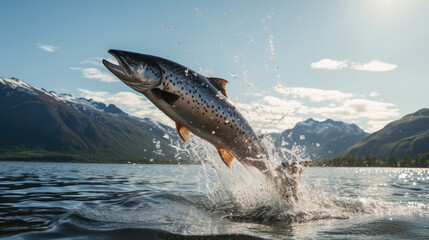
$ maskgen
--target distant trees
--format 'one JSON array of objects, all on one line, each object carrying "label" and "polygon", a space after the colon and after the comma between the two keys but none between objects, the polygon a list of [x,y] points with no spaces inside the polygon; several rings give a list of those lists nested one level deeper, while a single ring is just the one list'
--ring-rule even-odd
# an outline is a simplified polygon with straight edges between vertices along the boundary
[{"label": "distant trees", "polygon": [[397,156],[391,156],[387,158],[386,161],[386,166],[391,167],[398,167],[399,165],[398,166],[398,161],[396,157]]},{"label": "distant trees", "polygon": [[350,156],[344,156],[325,160],[316,164],[318,166],[333,166],[356,167],[365,167],[363,166],[372,167],[429,167],[429,152],[424,154],[418,154],[413,158],[409,156],[404,156],[399,159],[395,156],[391,156],[386,158],[381,159],[371,155],[366,157]]}]

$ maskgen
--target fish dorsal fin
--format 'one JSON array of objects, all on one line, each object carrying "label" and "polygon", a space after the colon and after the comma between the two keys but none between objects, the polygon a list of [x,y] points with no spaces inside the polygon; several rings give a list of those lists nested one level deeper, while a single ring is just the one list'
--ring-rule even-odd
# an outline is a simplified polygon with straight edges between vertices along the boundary
[{"label": "fish dorsal fin", "polygon": [[210,82],[219,90],[220,90],[225,97],[228,97],[226,93],[225,87],[228,82],[229,84],[229,81],[225,80],[225,79],[213,77],[209,77]]},{"label": "fish dorsal fin", "polygon": [[228,167],[231,168],[231,164],[233,160],[234,157],[233,156],[229,151],[222,147],[216,147],[217,150],[221,158]]},{"label": "fish dorsal fin", "polygon": [[180,98],[180,96],[163,90],[156,88],[151,90],[153,94],[157,97],[162,99],[170,105],[174,107],[175,102]]},{"label": "fish dorsal fin", "polygon": [[179,135],[179,136],[185,143],[186,145],[189,136],[190,130],[183,126],[177,123],[176,124],[176,129]]}]

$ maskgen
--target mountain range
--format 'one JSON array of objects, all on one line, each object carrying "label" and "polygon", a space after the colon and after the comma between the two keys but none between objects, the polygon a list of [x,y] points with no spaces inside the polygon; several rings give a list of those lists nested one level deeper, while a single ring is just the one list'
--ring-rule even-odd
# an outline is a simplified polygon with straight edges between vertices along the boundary
[{"label": "mountain range", "polygon": [[342,153],[368,135],[369,134],[365,132],[355,124],[349,124],[339,121],[335,121],[328,119],[322,122],[311,119],[297,123],[294,128],[286,130],[280,134],[273,135],[275,142],[275,146],[301,152],[301,157],[307,157],[315,161],[320,161],[326,159],[335,157]]},{"label": "mountain range", "polygon": [[114,105],[110,105],[83,98],[75,98],[67,94],[58,94],[33,87],[26,83],[17,79],[0,78],[0,160],[50,159],[71,161],[75,160],[86,161],[160,161],[171,160],[180,158],[180,153],[171,146],[173,141],[179,141],[175,130],[165,125],[150,120],[133,117],[125,113]]},{"label": "mountain range", "polygon": [[[197,158],[180,140],[175,129],[155,121],[131,116],[112,104],[108,105],[85,98],[75,98],[68,94],[61,94],[36,88],[15,78],[0,78],[0,160],[40,160],[114,162],[136,161],[143,162],[175,162],[183,160],[185,162]],[[318,121],[311,119],[298,123],[294,128],[270,135],[277,150],[285,149],[300,153],[301,157],[308,157],[314,161],[318,161],[339,156],[363,156],[372,155],[377,157],[413,155],[429,152],[429,109],[422,109],[389,124],[381,130],[370,135],[356,125],[332,120]]]},{"label": "mountain range", "polygon": [[341,156],[367,156],[371,155],[380,158],[384,158],[392,156],[396,156],[398,158],[405,156],[414,157],[419,154],[429,153],[429,108],[424,108],[412,114],[407,115],[400,119],[387,124],[384,128],[366,137],[342,153]]}]

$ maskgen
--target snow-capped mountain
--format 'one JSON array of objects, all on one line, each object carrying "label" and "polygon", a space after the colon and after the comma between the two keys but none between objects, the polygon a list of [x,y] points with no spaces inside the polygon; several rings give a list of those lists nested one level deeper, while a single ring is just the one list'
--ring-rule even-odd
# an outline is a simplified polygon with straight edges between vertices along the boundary
[{"label": "snow-capped mountain", "polygon": [[24,82],[14,78],[0,78],[0,159],[32,159],[37,158],[41,159],[76,160],[121,160],[125,161],[140,160],[173,161],[182,155],[175,148],[171,147],[173,140],[175,146],[179,141],[175,129],[148,119],[142,119],[128,115],[114,105],[110,105],[83,98],[75,98],[69,94],[58,94],[54,92],[36,88]]},{"label": "snow-capped mountain", "polygon": [[296,123],[295,129],[302,129],[306,131],[309,134],[325,135],[330,133],[334,131],[337,132],[345,134],[360,134],[364,133],[364,131],[354,124],[347,124],[343,122],[339,121],[334,121],[330,119],[328,119],[322,122],[316,121],[311,118],[297,124]]},{"label": "snow-capped mountain", "polygon": [[339,121],[335,121],[328,119],[322,122],[311,119],[296,124],[294,128],[285,131],[279,135],[274,136],[276,146],[279,147],[290,149],[294,148],[300,150],[304,157],[308,157],[314,161],[319,161],[329,158],[336,157],[341,153],[368,135],[355,124],[349,124]]},{"label": "snow-capped mountain", "polygon": [[58,94],[53,91],[48,91],[43,88],[39,89],[28,84],[18,79],[14,78],[9,79],[0,77],[0,88],[4,92],[6,92],[6,97],[16,96],[23,97],[27,95],[34,96],[40,96],[45,95],[50,101],[54,101],[63,102],[71,106],[76,109],[76,110],[89,116],[93,115],[94,110],[98,112],[103,112],[108,113],[117,114],[117,116],[129,116],[114,105],[110,105],[106,106],[104,103],[93,101],[92,99],[80,98],[75,98],[70,94],[64,93]]}]

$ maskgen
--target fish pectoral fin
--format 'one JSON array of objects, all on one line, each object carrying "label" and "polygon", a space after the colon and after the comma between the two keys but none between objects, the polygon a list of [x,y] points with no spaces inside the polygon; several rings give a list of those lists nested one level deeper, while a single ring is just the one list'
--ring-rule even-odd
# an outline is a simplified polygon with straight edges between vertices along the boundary
[{"label": "fish pectoral fin", "polygon": [[231,168],[231,164],[234,158],[234,157],[229,151],[222,147],[216,147],[217,150],[221,158],[228,167]]},{"label": "fish pectoral fin", "polygon": [[151,90],[154,95],[159,98],[162,99],[170,105],[174,107],[175,102],[180,98],[180,96],[166,91],[162,90],[158,88],[155,88]]},{"label": "fish pectoral fin", "polygon": [[185,143],[186,145],[189,136],[190,130],[183,126],[177,123],[176,124],[176,129],[179,135],[179,136]]},{"label": "fish pectoral fin", "polygon": [[225,79],[213,77],[209,77],[210,82],[219,90],[220,90],[225,97],[228,97],[226,93],[225,87],[228,82],[229,84],[229,81],[225,80]]}]

